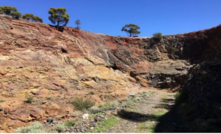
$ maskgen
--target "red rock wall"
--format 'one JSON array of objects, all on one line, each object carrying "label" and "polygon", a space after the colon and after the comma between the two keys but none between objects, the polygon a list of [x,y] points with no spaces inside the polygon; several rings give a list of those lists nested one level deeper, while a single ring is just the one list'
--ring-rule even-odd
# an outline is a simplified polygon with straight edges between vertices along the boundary
[{"label": "red rock wall", "polygon": [[[178,35],[164,36],[160,43],[151,38],[127,37],[117,37],[101,34],[97,34],[73,28],[65,27],[62,32],[55,29],[55,27],[45,24],[12,19],[8,16],[0,15],[0,97],[6,102],[0,103],[0,129],[10,131],[17,127],[30,122],[38,120],[42,121],[49,117],[60,116],[67,116],[73,112],[73,108],[68,102],[77,96],[80,97],[90,98],[96,101],[97,103],[108,100],[125,97],[128,91],[137,91],[143,87],[147,87],[152,86],[162,88],[172,88],[183,82],[186,75],[192,63],[201,62],[205,60],[215,60],[220,58],[221,26],[202,31]],[[26,96],[33,96],[37,103],[31,104],[25,104]],[[90,92],[94,92],[96,95],[86,95]],[[47,100],[46,97],[51,97],[52,101]],[[98,97],[105,94],[106,98]]]}]

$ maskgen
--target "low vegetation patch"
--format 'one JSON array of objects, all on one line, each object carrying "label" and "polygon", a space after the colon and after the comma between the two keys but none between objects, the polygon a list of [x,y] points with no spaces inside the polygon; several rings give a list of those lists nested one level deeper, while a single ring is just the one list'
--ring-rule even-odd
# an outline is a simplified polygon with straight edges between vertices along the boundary
[{"label": "low vegetation patch", "polygon": [[33,123],[29,126],[17,128],[14,132],[17,133],[45,133],[43,130],[43,125],[39,122],[35,122]]},{"label": "low vegetation patch", "polygon": [[136,133],[153,133],[155,130],[155,125],[150,123],[149,121],[146,121],[144,122],[137,128]]},{"label": "low vegetation patch", "polygon": [[105,114],[103,113],[97,113],[95,114],[91,114],[90,117],[92,117],[101,116]]},{"label": "low vegetation patch", "polygon": [[158,118],[162,116],[168,112],[165,110],[161,111],[151,114],[153,115],[151,116],[154,116]]},{"label": "low vegetation patch", "polygon": [[180,104],[186,102],[187,98],[188,100],[188,95],[186,93],[180,92],[178,92],[174,95],[175,99],[175,103],[179,105]]},{"label": "low vegetation patch", "polygon": [[136,101],[136,100],[131,98],[127,98],[126,100],[122,105],[122,106],[126,106],[131,105],[137,102]]},{"label": "low vegetation patch", "polygon": [[89,99],[85,99],[85,100],[82,98],[76,98],[76,99],[71,102],[71,103],[74,107],[76,110],[82,110],[80,111],[87,110],[96,104],[95,103],[95,102]]},{"label": "low vegetation patch", "polygon": [[120,121],[114,116],[109,117],[106,121],[97,122],[99,123],[97,124],[101,125],[94,128],[94,132],[102,131],[103,132],[107,131],[107,130],[118,123]]},{"label": "low vegetation patch", "polygon": [[0,100],[0,103],[5,102],[5,100]]},{"label": "low vegetation patch", "polygon": [[89,92],[88,95],[94,95],[96,93],[92,92]]},{"label": "low vegetation patch", "polygon": [[30,96],[26,98],[27,100],[26,101],[27,103],[31,103],[34,102],[34,98],[31,96]]},{"label": "low vegetation patch", "polygon": [[147,92],[145,93],[146,97],[150,97],[154,92],[148,91],[150,92]]},{"label": "low vegetation patch", "polygon": [[51,100],[51,97],[46,97],[47,100]]},{"label": "low vegetation patch", "polygon": [[67,122],[66,121],[65,126],[70,127],[74,126],[75,125],[75,121],[72,120]]},{"label": "low vegetation patch", "polygon": [[61,124],[57,124],[56,127],[56,131],[60,133],[65,131],[66,127],[67,126],[63,123]]},{"label": "low vegetation patch", "polygon": [[112,102],[108,102],[98,105],[97,107],[102,110],[112,108],[113,107],[117,107],[119,103],[116,101]]}]

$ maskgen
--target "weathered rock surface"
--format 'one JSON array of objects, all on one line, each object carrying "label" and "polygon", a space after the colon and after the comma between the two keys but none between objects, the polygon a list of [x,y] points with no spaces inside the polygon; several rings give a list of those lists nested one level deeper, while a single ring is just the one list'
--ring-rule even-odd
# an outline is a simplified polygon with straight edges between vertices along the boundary
[{"label": "weathered rock surface", "polygon": [[[198,63],[205,60],[215,60],[221,56],[220,51],[220,36],[221,26],[207,30],[179,35],[164,36],[162,40],[158,42],[151,38],[123,37],[115,37],[102,34],[96,34],[73,28],[65,27],[62,32],[50,25],[22,20],[15,20],[8,16],[0,15],[0,96],[4,102],[0,103],[0,129],[8,131],[8,127],[17,127],[35,120],[43,121],[50,117],[61,116],[65,118],[74,111],[69,102],[76,97],[81,97],[93,99],[98,103],[103,101],[125,97],[128,92],[138,92],[141,87],[172,88],[176,87],[186,81],[188,71],[192,64]],[[25,103],[27,96],[33,96],[35,101],[31,104]]]},{"label": "weathered rock surface", "polygon": [[221,94],[220,90],[221,84],[221,73],[220,69],[221,65],[221,60],[216,60],[218,61],[210,61],[204,62],[195,66],[189,71],[188,76],[188,81],[184,84],[183,84],[181,88],[182,90],[181,95],[182,99],[180,99],[181,106],[179,107],[183,110],[182,114],[192,129],[193,131],[208,132],[220,132],[221,130],[219,126],[221,122],[221,117],[220,115],[221,111],[220,106],[221,108],[221,98],[220,100]]}]

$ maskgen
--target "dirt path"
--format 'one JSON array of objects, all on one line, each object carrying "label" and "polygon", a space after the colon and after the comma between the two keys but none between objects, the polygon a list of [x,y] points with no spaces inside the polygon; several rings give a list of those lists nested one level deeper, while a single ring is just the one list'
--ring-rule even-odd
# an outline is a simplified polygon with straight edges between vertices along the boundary
[{"label": "dirt path", "polygon": [[[156,91],[152,92],[143,99],[134,104],[135,105],[128,109],[124,110],[122,116],[119,117],[120,121],[119,123],[111,128],[106,132],[111,133],[140,133],[145,132],[143,133],[158,131],[172,132],[176,131],[187,132],[187,130],[180,121],[177,121],[177,117],[176,113],[174,113],[170,114],[169,110],[173,107],[174,103],[174,93],[169,93],[165,91]],[[165,120],[162,121],[161,117],[166,115],[169,114],[171,116],[166,118],[166,122]],[[172,129],[168,129],[172,124]],[[162,125],[161,121],[165,123]],[[177,126],[181,126],[182,127],[177,127]],[[173,125],[175,124],[176,126]]]}]

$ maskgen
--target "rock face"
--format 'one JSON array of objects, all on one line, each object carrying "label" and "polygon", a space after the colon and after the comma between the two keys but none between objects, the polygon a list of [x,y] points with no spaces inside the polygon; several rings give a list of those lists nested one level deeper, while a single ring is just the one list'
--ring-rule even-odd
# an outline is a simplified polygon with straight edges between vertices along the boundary
[{"label": "rock face", "polygon": [[[8,16],[0,15],[0,96],[5,101],[0,104],[0,129],[10,131],[8,127],[18,127],[12,124],[20,124],[17,126],[36,120],[44,120],[49,117],[59,116],[65,118],[67,114],[73,112],[72,106],[68,103],[75,97],[81,97],[90,98],[94,100],[98,103],[102,101],[124,97],[127,92],[132,90],[137,91],[142,87],[166,88],[171,89],[183,84],[187,79],[187,74],[192,65],[207,60],[215,60],[221,57],[220,50],[220,46],[221,26],[207,30],[179,35],[164,36],[161,41],[157,41],[152,38],[124,37],[115,37],[102,34],[96,34],[73,28],[65,27],[62,32],[57,31],[55,27],[45,24],[33,22],[29,22],[25,20],[16,20]],[[35,100],[32,104],[25,104],[26,96],[33,96]],[[103,95],[105,93],[109,94]]]},{"label": "rock face", "polygon": [[180,109],[182,110],[182,114],[190,125],[192,130],[196,132],[220,132],[221,130],[219,126],[221,122],[221,114],[220,116],[221,111],[220,106],[221,108],[221,99],[220,101],[221,94],[220,90],[221,84],[221,73],[220,69],[221,65],[221,60],[216,60],[218,61],[210,61],[204,62],[195,66],[189,71],[188,80],[186,83],[181,86],[182,88],[180,103],[181,103]]}]

